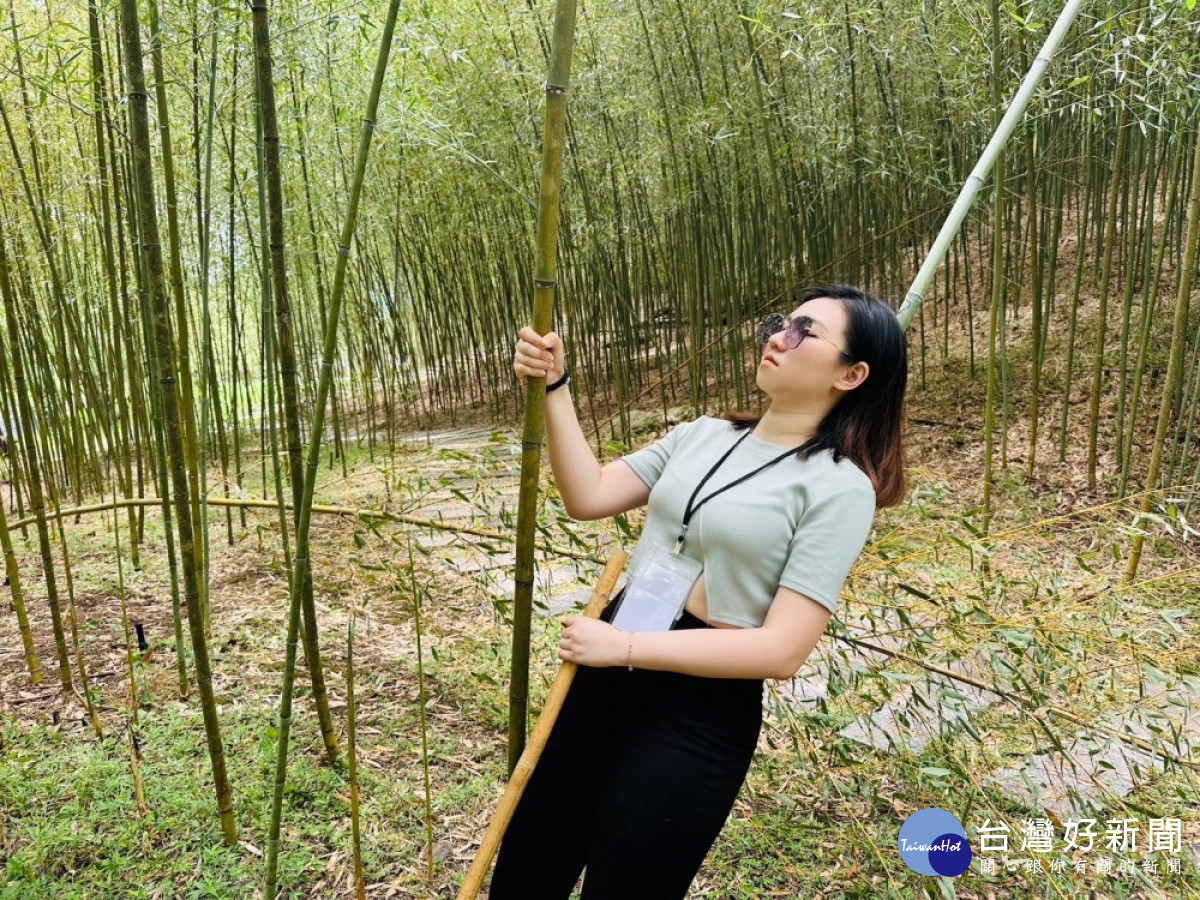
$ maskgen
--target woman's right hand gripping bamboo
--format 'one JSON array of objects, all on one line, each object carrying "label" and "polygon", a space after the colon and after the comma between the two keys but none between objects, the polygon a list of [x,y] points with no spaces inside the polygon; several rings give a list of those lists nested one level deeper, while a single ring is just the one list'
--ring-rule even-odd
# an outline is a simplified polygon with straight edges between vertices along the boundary
[{"label": "woman's right hand gripping bamboo", "polygon": [[565,355],[561,338],[552,331],[541,337],[531,326],[526,326],[521,329],[517,343],[513,366],[517,377],[525,384],[530,377],[545,377],[548,384],[552,384],[561,378],[565,370]]},{"label": "woman's right hand gripping bamboo", "polygon": [[[546,395],[545,424],[550,462],[566,512],[576,520],[592,520],[608,517],[643,505],[647,502],[650,490],[625,462],[618,460],[601,467],[578,421],[568,386]],[[540,336],[531,326],[520,329],[513,364],[515,375],[525,384],[532,377],[544,377],[548,385],[561,379],[566,369],[563,343],[559,335],[552,331]]]}]

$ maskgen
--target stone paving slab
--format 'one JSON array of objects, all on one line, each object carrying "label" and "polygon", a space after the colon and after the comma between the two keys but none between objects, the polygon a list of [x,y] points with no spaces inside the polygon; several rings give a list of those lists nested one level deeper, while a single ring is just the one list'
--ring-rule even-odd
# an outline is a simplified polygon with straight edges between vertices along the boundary
[{"label": "stone paving slab", "polygon": [[471,574],[482,571],[491,571],[502,568],[512,568],[515,564],[515,552],[502,552],[493,556],[480,553],[476,553],[456,559],[452,558],[446,562],[460,574]]},{"label": "stone paving slab", "polygon": [[414,533],[414,538],[423,546],[430,549],[439,549],[455,543],[459,538],[454,532],[437,529],[423,529]]},{"label": "stone paving slab", "polygon": [[545,610],[539,610],[549,617],[560,617],[575,612],[587,604],[591,597],[593,587],[583,587],[577,590],[562,593],[549,597],[545,604]]},{"label": "stone paving slab", "polygon": [[[539,564],[535,570],[534,585],[535,598],[548,605],[550,598],[555,595],[554,587],[566,584],[574,584],[578,582],[578,571],[575,564],[569,560],[564,562],[545,564]],[[495,580],[488,586],[488,590],[494,595],[502,597],[511,597],[515,590],[515,580],[510,567],[504,576]],[[591,587],[587,588],[590,597]]]},{"label": "stone paving slab", "polygon": [[[815,707],[819,700],[828,696],[828,678],[825,673],[831,668],[848,676],[852,666],[858,665],[867,668],[874,668],[891,660],[888,654],[825,639],[816,648],[794,678],[778,685],[781,696],[803,709]],[[902,651],[921,628],[935,626],[935,620],[911,615],[912,626],[906,628],[894,613],[857,607],[854,611],[840,611],[839,615],[850,636],[894,652]]]},{"label": "stone paving slab", "polygon": [[457,500],[451,501],[444,501],[435,505],[420,508],[413,514],[418,517],[430,519],[436,521],[452,522],[475,517],[482,519],[479,508],[471,504]]},{"label": "stone paving slab", "polygon": [[[1161,772],[1167,763],[1159,754],[1151,753],[1098,730],[1081,730],[1065,744],[1066,754],[1057,751],[1035,755],[1027,763],[993,772],[987,780],[1034,810],[1054,810],[1059,816],[1079,816],[1110,804]],[[1200,679],[1188,678],[1164,692],[1161,685],[1144,685],[1147,700],[1122,716],[1114,713],[1103,716],[1099,724],[1142,739],[1184,759],[1193,758],[1200,743]],[[1179,748],[1175,748],[1176,738],[1170,727],[1177,729]],[[1161,730],[1157,736],[1149,724]]]},{"label": "stone paving slab", "polygon": [[[936,672],[924,681],[913,683],[895,694],[888,702],[868,716],[841,729],[840,735],[888,753],[900,749],[915,754],[922,752],[931,741],[957,732],[973,712],[988,707],[997,701],[998,696]],[[946,663],[943,667],[962,675],[974,676],[983,666],[971,660]]]},{"label": "stone paving slab", "polygon": [[805,709],[815,708],[821,699],[826,698],[828,693],[827,681],[824,677],[817,675],[803,676],[798,674],[795,678],[785,682],[781,682],[777,687],[779,693],[786,701],[795,706]]},{"label": "stone paving slab", "polygon": [[487,428],[468,428],[464,427],[429,431],[413,431],[398,436],[402,442],[419,445],[431,445],[435,448],[476,449],[481,445],[488,445],[494,430]]}]

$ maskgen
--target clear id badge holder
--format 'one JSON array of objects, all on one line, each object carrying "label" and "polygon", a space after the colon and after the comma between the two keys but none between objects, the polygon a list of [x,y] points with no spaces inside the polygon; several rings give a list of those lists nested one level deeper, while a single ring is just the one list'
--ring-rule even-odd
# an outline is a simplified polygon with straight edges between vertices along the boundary
[{"label": "clear id badge holder", "polygon": [[659,548],[652,551],[629,577],[611,622],[614,627],[625,632],[668,631],[681,615],[688,596],[703,567],[702,563],[680,553]]}]

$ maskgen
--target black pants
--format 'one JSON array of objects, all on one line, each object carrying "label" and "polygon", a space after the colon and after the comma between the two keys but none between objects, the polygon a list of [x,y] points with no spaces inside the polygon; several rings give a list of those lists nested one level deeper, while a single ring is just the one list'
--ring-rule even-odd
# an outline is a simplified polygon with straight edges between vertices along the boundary
[{"label": "black pants", "polygon": [[[762,679],[721,679],[647,670],[580,666],[544,749],[504,836],[493,875],[489,900],[568,900],[581,871],[587,867],[581,900],[673,900],[683,898],[729,814],[750,765],[762,725]],[[685,612],[674,628],[709,628],[708,624]],[[615,607],[611,604],[600,617],[608,622]]]}]

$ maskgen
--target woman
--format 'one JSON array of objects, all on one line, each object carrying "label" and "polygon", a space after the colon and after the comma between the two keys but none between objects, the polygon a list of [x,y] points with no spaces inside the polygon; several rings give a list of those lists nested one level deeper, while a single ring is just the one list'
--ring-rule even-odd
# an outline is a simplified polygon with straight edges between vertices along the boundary
[{"label": "woman", "polygon": [[596,619],[565,617],[558,657],[581,665],[504,838],[492,878],[490,900],[566,900],[586,867],[582,900],[669,900],[683,898],[728,815],[747,773],[761,728],[763,679],[792,677],[816,646],[837,603],[844,580],[865,543],[876,508],[898,504],[905,493],[901,429],[908,362],[903,334],[892,310],[882,301],[842,284],[810,289],[790,317],[768,316],[758,328],[764,348],[755,381],[771,400],[763,417],[697,418],[643,449],[600,467],[575,416],[561,339],[522,328],[513,367],[518,378],[546,377],[546,432],[551,464],[566,511],[576,519],[600,519],[649,503],[648,516],[629,565],[633,573],[648,554],[675,549],[704,567],[686,594],[683,612],[669,630],[628,633],[610,624],[620,596]]}]

